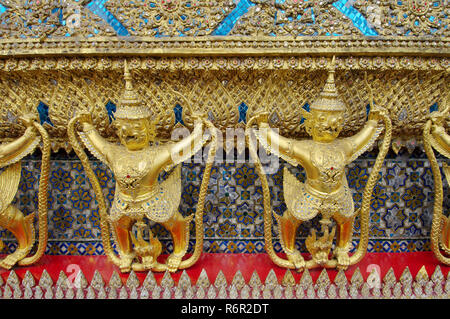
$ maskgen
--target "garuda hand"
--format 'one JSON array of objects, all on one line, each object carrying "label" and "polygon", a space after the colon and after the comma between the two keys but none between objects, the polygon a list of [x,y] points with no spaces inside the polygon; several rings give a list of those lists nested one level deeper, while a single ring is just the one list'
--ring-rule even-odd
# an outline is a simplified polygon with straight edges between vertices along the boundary
[{"label": "garuda hand", "polygon": [[33,126],[33,123],[37,121],[37,117],[33,114],[32,113],[28,113],[19,117],[19,121],[28,128],[29,127]]}]

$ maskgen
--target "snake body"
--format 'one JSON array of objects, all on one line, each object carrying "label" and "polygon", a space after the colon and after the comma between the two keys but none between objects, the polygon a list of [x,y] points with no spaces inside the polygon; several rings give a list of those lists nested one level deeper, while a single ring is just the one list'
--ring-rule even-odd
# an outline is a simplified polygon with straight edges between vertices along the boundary
[{"label": "snake body", "polygon": [[43,148],[42,148],[41,171],[39,182],[38,199],[38,220],[39,230],[38,245],[36,253],[29,257],[25,258],[18,262],[18,264],[23,266],[33,264],[39,260],[45,252],[48,239],[48,225],[47,221],[48,203],[48,187],[50,167],[50,160],[51,146],[49,137],[47,132],[41,125],[36,122],[32,123],[42,137]]},{"label": "snake body", "polygon": [[[423,136],[423,142],[425,151],[430,163],[434,181],[434,196],[433,219],[431,229],[431,248],[434,254],[439,261],[447,265],[450,265],[450,258],[443,255],[440,251],[439,247],[442,227],[441,224],[444,217],[443,214],[443,184],[439,166],[430,142],[430,132],[432,121],[428,120],[424,127]],[[443,247],[446,253],[450,253],[450,247]]]},{"label": "snake body", "polygon": [[77,138],[75,126],[79,118],[78,116],[70,119],[68,126],[68,134],[69,140],[75,152],[81,161],[87,175],[96,195],[96,199],[99,207],[100,223],[101,235],[103,247],[106,255],[111,262],[118,266],[121,266],[121,260],[115,253],[112,247],[110,237],[110,230],[109,226],[107,209],[101,186],[96,175],[91,166],[88,158]]}]

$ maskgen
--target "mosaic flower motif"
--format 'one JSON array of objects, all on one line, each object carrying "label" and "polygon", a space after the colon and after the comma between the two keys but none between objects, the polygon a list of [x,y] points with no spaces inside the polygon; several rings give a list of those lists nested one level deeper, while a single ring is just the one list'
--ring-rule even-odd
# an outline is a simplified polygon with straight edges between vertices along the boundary
[{"label": "mosaic flower motif", "polygon": [[271,177],[274,183],[274,185],[278,186],[282,186],[283,184],[283,169],[280,169],[276,172],[278,173],[273,174]]},{"label": "mosaic flower motif", "polygon": [[79,255],[79,251],[75,244],[72,243],[68,245],[67,251],[68,255]]},{"label": "mosaic flower motif", "polygon": [[413,252],[417,250],[417,249],[416,245],[414,241],[409,241],[407,245],[407,251],[409,252]]},{"label": "mosaic flower motif", "polygon": [[197,201],[199,189],[199,187],[191,183],[190,183],[185,187],[184,188],[182,194],[182,198],[184,201],[184,203],[190,206],[193,206]]},{"label": "mosaic flower motif", "polygon": [[214,241],[214,243],[213,241],[209,247],[208,251],[212,253],[216,253],[221,251],[220,246],[217,242],[218,241]]},{"label": "mosaic flower motif", "polygon": [[390,247],[390,251],[395,252],[393,253],[399,252],[400,248],[400,246],[398,242],[396,241],[395,241],[391,243]]},{"label": "mosaic flower motif", "polygon": [[236,187],[227,184],[223,186],[219,186],[218,198],[219,204],[220,205],[232,205],[236,202],[235,201],[239,196],[236,190]]},{"label": "mosaic flower motif", "polygon": [[239,185],[245,188],[249,186],[254,184],[255,180],[257,179],[257,175],[254,168],[250,168],[246,166],[241,166],[241,167],[237,169],[235,175],[234,173],[234,177],[236,180],[237,185]]},{"label": "mosaic flower motif", "polygon": [[409,176],[410,180],[412,183],[416,183],[420,181],[420,176],[418,172],[416,171],[412,171],[414,172],[411,172]]},{"label": "mosaic flower motif", "polygon": [[223,222],[225,223],[220,223],[217,232],[218,236],[225,238],[234,237],[238,234],[236,229],[236,225],[233,224],[228,221]]},{"label": "mosaic flower motif", "polygon": [[108,192],[105,197],[107,201],[108,201],[110,206],[111,206],[115,195],[115,190],[114,188],[110,188],[109,190],[108,188]]},{"label": "mosaic flower motif", "polygon": [[56,255],[60,254],[60,249],[58,245],[58,244],[53,243],[53,245],[52,243],[48,249],[47,249],[45,253],[49,255]]},{"label": "mosaic flower motif", "polygon": [[362,168],[358,166],[354,166],[353,168],[349,169],[347,177],[349,185],[352,188],[358,190],[362,189],[366,184],[369,176],[366,168]]},{"label": "mosaic flower motif", "polygon": [[419,228],[414,224],[407,228],[406,227],[405,234],[407,234],[409,236],[420,236],[421,234],[421,229]]},{"label": "mosaic flower motif", "polygon": [[80,224],[81,225],[86,223],[86,216],[83,214],[77,214],[76,217],[77,224]]},{"label": "mosaic flower motif", "polygon": [[386,189],[379,185],[376,185],[373,190],[371,202],[371,205],[372,209],[377,210],[383,207],[384,207],[385,203],[388,198],[388,197],[385,191],[385,190]]},{"label": "mosaic flower motif", "polygon": [[28,190],[32,190],[37,180],[38,176],[35,177],[35,173],[25,168],[22,168],[20,184],[19,183],[19,188],[22,192],[26,192]]},{"label": "mosaic flower motif", "polygon": [[245,247],[246,252],[248,253],[252,253],[256,252],[256,247],[254,243],[252,242],[248,242]]},{"label": "mosaic flower motif", "polygon": [[211,225],[218,222],[218,219],[221,214],[221,213],[217,205],[210,200],[209,200],[205,202],[204,215],[204,223],[207,225]]},{"label": "mosaic flower motif", "polygon": [[419,168],[424,167],[424,161],[422,160],[410,160],[412,161],[407,161],[407,167],[414,169],[412,170],[417,170]]},{"label": "mosaic flower motif", "polygon": [[425,198],[422,188],[421,188],[416,185],[412,185],[412,186],[406,189],[404,195],[403,193],[402,198],[405,202],[406,207],[410,208],[410,209],[414,210],[422,206]]},{"label": "mosaic flower motif", "polygon": [[398,192],[394,192],[390,194],[390,201],[395,203],[399,202],[400,198],[400,193]]},{"label": "mosaic flower motif", "polygon": [[98,208],[96,209],[91,211],[88,218],[94,228],[99,229],[100,229],[100,217],[99,210]]},{"label": "mosaic flower motif", "polygon": [[51,176],[49,180],[52,187],[53,188],[58,190],[61,192],[67,189],[69,189],[71,184],[73,180],[71,176],[69,171],[65,171],[60,166],[56,171],[52,171]]},{"label": "mosaic flower motif", "polygon": [[387,209],[387,213],[383,215],[382,219],[383,219],[386,224],[387,229],[391,229],[395,232],[400,228],[404,226],[404,223],[407,218],[407,217],[403,209],[402,209],[396,204],[392,207]]},{"label": "mosaic flower motif", "polygon": [[402,167],[396,164],[391,168],[388,169],[385,178],[386,182],[388,186],[392,186],[395,189],[404,186],[407,179],[406,170]]},{"label": "mosaic flower motif", "polygon": [[101,187],[106,187],[109,179],[111,179],[110,178],[105,170],[98,167],[94,170],[94,172],[96,175],[98,180]]},{"label": "mosaic flower motif", "polygon": [[89,190],[85,190],[80,188],[75,190],[74,190],[69,198],[72,203],[73,207],[80,210],[84,210],[88,208],[92,199],[92,197],[89,192]]},{"label": "mosaic flower motif", "polygon": [[[425,167],[421,176],[421,180],[424,186],[429,188],[432,189],[433,189],[434,185],[434,181],[432,173],[430,167]],[[442,172],[441,173],[442,175]]]},{"label": "mosaic flower motif", "polygon": [[85,227],[81,227],[75,231],[74,234],[74,238],[84,239],[89,238],[94,238],[94,237],[91,230],[89,229],[83,228]]},{"label": "mosaic flower motif", "polygon": [[66,194],[61,193],[57,193],[59,194],[56,194],[56,203],[59,205],[64,205],[67,201],[67,199]]},{"label": "mosaic flower motif", "polygon": [[233,217],[233,209],[230,207],[225,207],[224,209],[223,207],[222,213],[222,217],[225,218],[229,219]]},{"label": "mosaic flower motif", "polygon": [[94,255],[96,254],[96,250],[95,246],[91,243],[89,243],[86,247],[85,254],[88,255]]},{"label": "mosaic flower motif", "polygon": [[246,225],[252,224],[257,216],[256,212],[246,203],[242,203],[244,204],[238,206],[235,214],[237,219],[237,222]]},{"label": "mosaic flower motif", "polygon": [[70,210],[63,208],[65,207],[61,207],[56,210],[55,210],[50,219],[52,222],[54,227],[60,231],[63,232],[71,228],[74,221],[74,219],[72,215]]},{"label": "mosaic flower motif", "polygon": [[212,228],[208,227],[207,229],[206,227],[204,234],[206,238],[214,237],[215,233],[215,230]]},{"label": "mosaic flower motif", "polygon": [[84,185],[86,181],[86,177],[85,177],[84,173],[80,173],[80,174],[74,172],[73,175],[74,175],[73,182],[76,185]]},{"label": "mosaic flower motif", "polygon": [[245,238],[248,237],[252,236],[251,235],[251,232],[249,228],[244,228],[243,230],[242,228],[240,235]]}]

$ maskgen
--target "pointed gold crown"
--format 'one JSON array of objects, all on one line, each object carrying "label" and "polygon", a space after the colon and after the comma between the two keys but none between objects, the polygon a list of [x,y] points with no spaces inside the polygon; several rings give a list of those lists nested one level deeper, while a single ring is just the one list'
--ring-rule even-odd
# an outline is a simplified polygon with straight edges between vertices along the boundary
[{"label": "pointed gold crown", "polygon": [[335,84],[334,73],[335,75],[335,58],[334,55],[331,63],[331,67],[329,69],[328,77],[324,87],[318,98],[314,101],[310,107],[310,109],[313,109],[325,111],[345,111],[346,109],[345,105],[339,97]]},{"label": "pointed gold crown", "polygon": [[138,119],[147,118],[152,115],[149,109],[143,105],[136,91],[134,90],[132,82],[132,78],[128,68],[127,61],[125,60],[124,74],[125,84],[125,89],[119,102],[116,112],[114,113],[114,117],[120,119]]}]

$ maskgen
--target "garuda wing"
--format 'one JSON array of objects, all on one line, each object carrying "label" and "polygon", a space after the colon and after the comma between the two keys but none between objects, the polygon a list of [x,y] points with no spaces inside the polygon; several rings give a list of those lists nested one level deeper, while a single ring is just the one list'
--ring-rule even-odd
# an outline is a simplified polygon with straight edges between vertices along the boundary
[{"label": "garuda wing", "polygon": [[371,148],[376,141],[383,130],[384,129],[383,126],[378,126],[374,134],[367,144],[359,150],[356,152],[354,152],[354,153],[348,161],[348,163],[350,163],[357,159],[357,158]]},{"label": "garuda wing", "polygon": [[304,186],[302,182],[301,182],[289,171],[287,167],[284,167],[283,175],[283,185],[284,197],[287,208],[290,212],[294,212],[296,210],[295,206],[295,202],[298,198],[300,194],[299,193],[303,190]]},{"label": "garuda wing", "polygon": [[0,212],[3,212],[4,208],[5,210],[13,200],[16,194],[19,185],[21,174],[21,162],[16,162],[8,166],[0,175]]},{"label": "garuda wing", "polygon": [[0,160],[0,168],[17,163],[18,162],[26,156],[32,153],[40,142],[40,136],[35,136],[32,140],[28,145],[28,146],[20,150],[20,151],[5,157],[5,158]]},{"label": "garuda wing", "polygon": [[107,159],[99,152],[96,149],[91,143],[88,138],[84,132],[78,132],[80,139],[85,147],[89,150],[89,152],[93,155],[104,164],[108,165]]},{"label": "garuda wing", "polygon": [[429,134],[430,142],[430,143],[434,149],[435,149],[442,155],[450,159],[450,149],[448,148],[446,148],[440,144],[432,134]]},{"label": "garuda wing", "polygon": [[147,201],[145,205],[146,214],[149,219],[156,222],[164,222],[170,219],[178,209],[181,198],[181,167],[179,164],[170,175],[156,187],[153,195],[150,201]]}]

